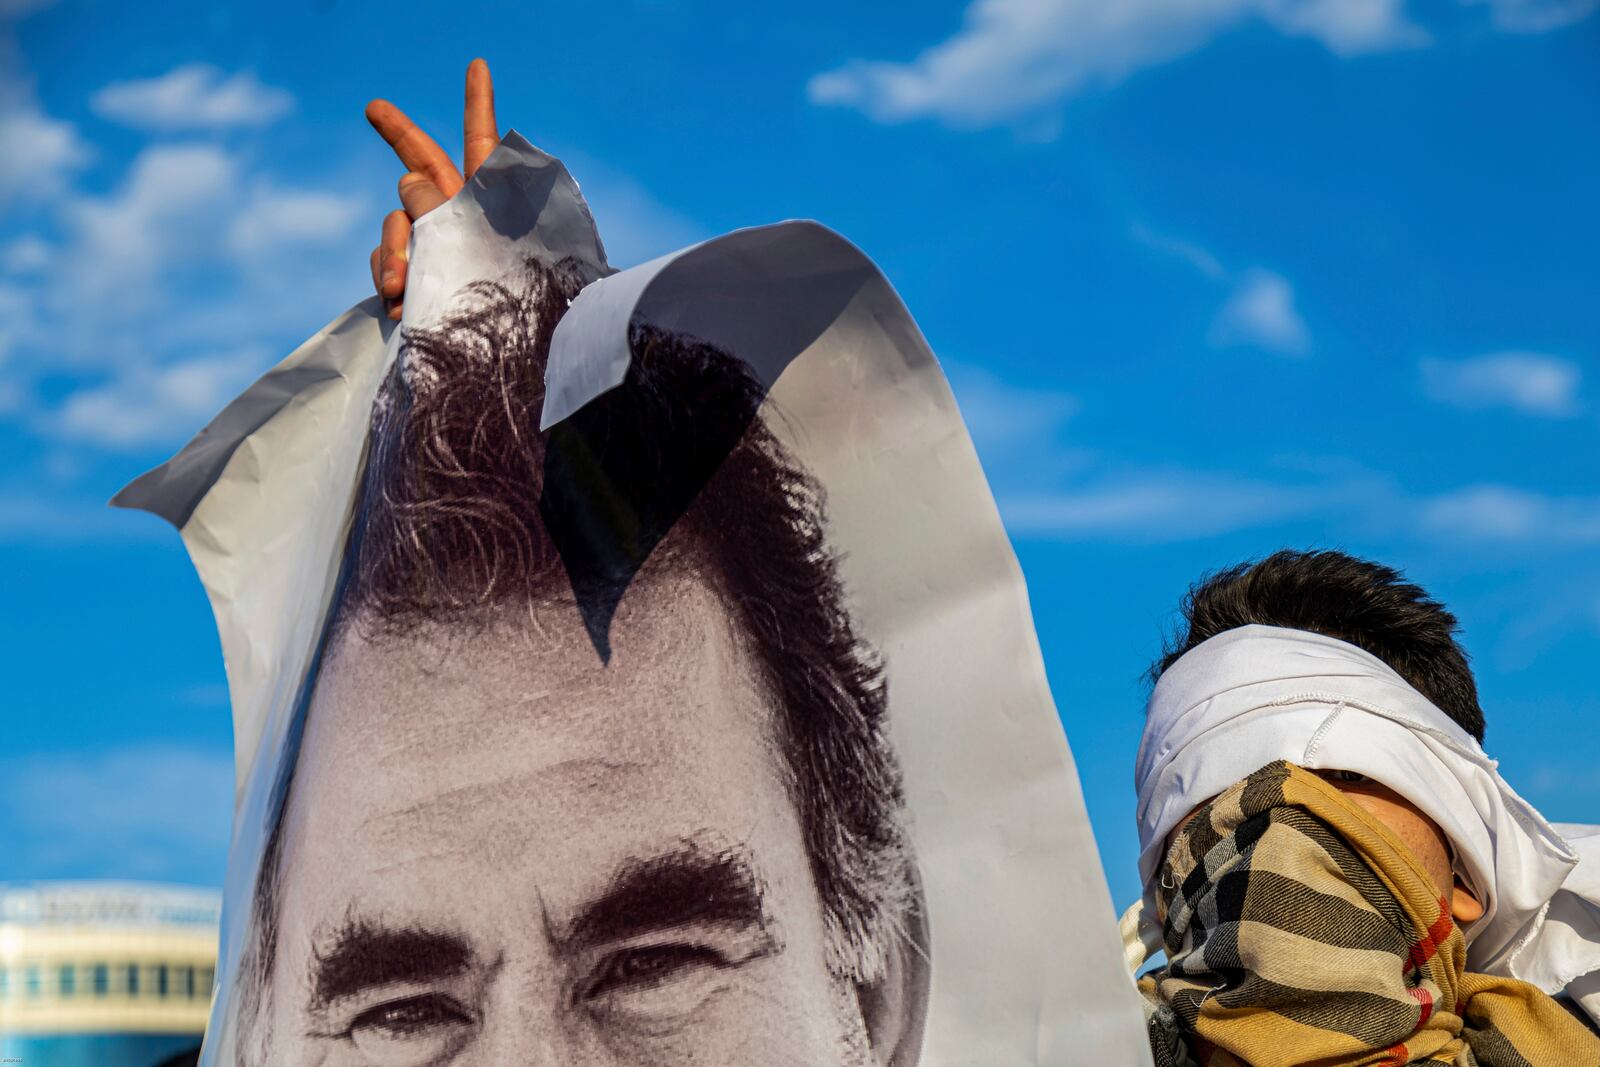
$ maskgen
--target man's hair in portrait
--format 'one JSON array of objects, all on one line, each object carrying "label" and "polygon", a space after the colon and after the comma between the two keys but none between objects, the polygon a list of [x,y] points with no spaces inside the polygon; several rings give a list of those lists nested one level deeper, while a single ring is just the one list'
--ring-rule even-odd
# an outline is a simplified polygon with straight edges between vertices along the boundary
[{"label": "man's hair in portrait", "polygon": [[1210,638],[1234,628],[1255,624],[1310,631],[1353,644],[1382,660],[1414,688],[1481,743],[1486,726],[1466,653],[1457,640],[1459,626],[1455,616],[1395,568],[1332,550],[1300,551],[1285,549],[1254,562],[1245,562],[1207,576],[1191,587],[1181,603],[1183,626],[1148,674],[1152,683],[1182,655]]},{"label": "man's hair in portrait", "polygon": [[[634,325],[632,363],[622,384],[592,402],[585,436],[632,455],[638,479],[671,479],[682,454],[718,450],[707,481],[650,552],[651,566],[692,573],[712,585],[751,644],[775,708],[770,728],[801,823],[828,934],[828,966],[841,979],[865,983],[879,978],[916,902],[916,877],[901,825],[902,779],[887,736],[885,676],[879,657],[855,631],[834,556],[826,543],[823,493],[756,414],[764,393],[740,360],[705,343]],[[584,279],[573,264],[530,261],[516,284],[475,283],[459,293],[456,309],[430,329],[406,329],[399,358],[374,407],[371,451],[330,634],[352,626],[374,641],[404,635],[426,624],[483,625],[505,609],[565,602],[577,618],[572,581],[540,511],[553,434],[539,431],[546,363],[554,328]],[[241,968],[247,1017],[259,1014],[275,951],[281,830],[289,783],[285,778],[258,882],[250,946]],[[599,480],[599,508],[622,506]],[[627,530],[629,516],[612,514],[613,526]]]}]

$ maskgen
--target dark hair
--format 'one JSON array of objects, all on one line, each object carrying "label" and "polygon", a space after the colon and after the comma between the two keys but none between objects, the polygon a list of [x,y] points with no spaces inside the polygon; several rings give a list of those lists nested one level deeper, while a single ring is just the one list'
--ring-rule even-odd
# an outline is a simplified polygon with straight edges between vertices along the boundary
[{"label": "dark hair", "polygon": [[[631,338],[633,358],[623,382],[547,433],[538,432],[550,335],[580,282],[564,263],[549,269],[534,261],[516,288],[480,282],[463,292],[463,306],[433,329],[408,331],[395,373],[374,411],[373,448],[362,508],[363,524],[339,616],[381,633],[403,633],[420,624],[462,620],[509,603],[573,591],[583,611],[590,596],[619,595],[644,557],[699,573],[716,585],[752,640],[778,707],[778,729],[824,907],[853,956],[867,953],[882,932],[884,893],[898,896],[905,880],[899,772],[886,737],[886,690],[879,656],[855,633],[833,555],[825,542],[824,494],[756,415],[763,392],[740,360],[707,344],[635,324]],[[573,508],[585,513],[566,544],[552,536]],[[552,476],[563,477],[566,508],[551,511]],[[591,558],[595,541],[615,546],[602,561]]]},{"label": "dark hair", "polygon": [[1181,602],[1183,626],[1148,673],[1152,683],[1182,655],[1210,638],[1233,628],[1256,624],[1311,631],[1356,645],[1387,663],[1400,676],[1481,743],[1486,729],[1467,655],[1456,638],[1459,628],[1456,616],[1393,568],[1336,551],[1285,550],[1205,576],[1191,587]]},{"label": "dark hair", "polygon": [[[707,344],[635,326],[632,363],[623,382],[547,433],[538,430],[550,336],[583,278],[565,261],[552,267],[531,261],[515,285],[476,283],[458,295],[458,308],[431,329],[407,329],[399,357],[374,406],[371,446],[330,636],[352,626],[377,641],[437,622],[473,625],[504,606],[554,600],[619,597],[645,558],[694,573],[712,584],[747,633],[775,702],[773,729],[802,826],[829,936],[828,966],[841,977],[862,983],[877,979],[916,898],[915,877],[901,824],[902,782],[887,736],[885,679],[879,656],[856,634],[825,532],[824,495],[755,413],[763,394],[741,361]],[[252,959],[245,960],[246,980],[261,997],[273,963],[282,817],[290,782],[285,779],[257,885]],[[616,539],[620,547],[583,583],[573,545],[560,543],[550,509],[551,482],[558,477],[590,496],[575,541]],[[648,486],[657,498],[637,504]]]}]

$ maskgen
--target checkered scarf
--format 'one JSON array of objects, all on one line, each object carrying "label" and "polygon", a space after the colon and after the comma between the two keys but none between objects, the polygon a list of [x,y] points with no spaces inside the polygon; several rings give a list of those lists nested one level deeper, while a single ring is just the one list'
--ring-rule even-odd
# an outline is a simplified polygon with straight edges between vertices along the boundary
[{"label": "checkered scarf", "polygon": [[[1386,827],[1313,773],[1281,761],[1270,764],[1219,795],[1174,835],[1159,874],[1168,966],[1139,982],[1156,1015],[1174,1022],[1201,1067],[1297,1067],[1395,1067],[1432,1064],[1460,1067],[1598,1067],[1600,1041],[1550,997],[1526,982],[1465,972],[1465,940],[1430,878]],[[1158,1061],[1182,1065],[1184,1050],[1155,1041]]]}]

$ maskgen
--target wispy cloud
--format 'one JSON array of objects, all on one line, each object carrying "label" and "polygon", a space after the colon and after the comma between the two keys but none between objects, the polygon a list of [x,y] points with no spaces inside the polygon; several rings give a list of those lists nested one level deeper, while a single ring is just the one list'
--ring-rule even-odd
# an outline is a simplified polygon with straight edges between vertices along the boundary
[{"label": "wispy cloud", "polygon": [[1494,24],[1504,31],[1518,33],[1541,33],[1561,28],[1585,19],[1600,9],[1600,0],[1463,0],[1470,5],[1488,7]]},{"label": "wispy cloud", "polygon": [[39,237],[32,235],[25,235],[0,248],[0,272],[15,275],[26,275],[36,273],[49,265],[51,258],[51,246]]},{"label": "wispy cloud", "polygon": [[1513,351],[1488,354],[1463,360],[1423,359],[1420,366],[1423,389],[1430,398],[1455,407],[1472,410],[1502,407],[1535,416],[1560,417],[1574,415],[1580,410],[1579,393],[1582,377],[1578,364],[1570,360],[1542,353]]},{"label": "wispy cloud", "polygon": [[1309,38],[1342,56],[1416,45],[1426,41],[1426,33],[1404,16],[1401,0],[1120,0],[974,0],[967,9],[961,30],[907,62],[858,60],[811,78],[807,89],[816,104],[854,107],[883,123],[932,118],[957,127],[974,128],[1027,119],[1081,91],[1115,84],[1138,71],[1186,55],[1233,27],[1255,20],[1287,36]]},{"label": "wispy cloud", "polygon": [[257,190],[230,223],[227,244],[237,253],[252,255],[274,248],[323,244],[339,241],[350,233],[366,209],[366,200],[357,196],[317,191],[282,189],[264,186]]},{"label": "wispy cloud", "polygon": [[1283,485],[1220,474],[1187,471],[1140,474],[1078,488],[1002,496],[999,503],[1008,530],[1015,536],[1049,540],[1133,540],[1159,543],[1189,541],[1279,522],[1325,510],[1335,504],[1330,488]]},{"label": "wispy cloud", "polygon": [[1532,791],[1546,794],[1561,795],[1565,799],[1575,795],[1587,800],[1600,792],[1600,776],[1594,775],[1592,766],[1580,762],[1578,767],[1566,767],[1547,765],[1536,768],[1533,772],[1530,783]]},{"label": "wispy cloud", "polygon": [[1257,268],[1244,272],[1214,320],[1209,338],[1212,344],[1221,347],[1241,345],[1254,347],[1281,355],[1305,356],[1310,350],[1310,333],[1296,306],[1292,284],[1279,273]]},{"label": "wispy cloud", "polygon": [[1557,496],[1505,485],[1477,485],[1454,491],[1420,502],[1419,517],[1423,531],[1454,542],[1529,543],[1584,545],[1600,544],[1600,497]]},{"label": "wispy cloud", "polygon": [[66,752],[0,760],[0,799],[7,813],[5,837],[8,865],[46,877],[194,878],[194,871],[210,871],[220,880],[229,835],[233,789],[233,766],[229,752],[147,743],[99,752]]},{"label": "wispy cloud", "polygon": [[635,265],[713,236],[704,226],[661,202],[640,182],[595,160],[574,156],[564,161],[581,183],[582,194],[591,207],[611,264],[619,269]]},{"label": "wispy cloud", "polygon": [[[230,129],[260,126],[290,109],[293,98],[246,73],[228,74],[203,64],[186,64],[155,79],[115,82],[92,96],[97,113],[144,129],[205,134],[142,145],[93,193],[74,177],[88,150],[75,128],[42,115],[17,78],[0,85],[0,156],[0,195],[51,195],[48,224],[25,228],[0,249],[0,358],[8,372],[0,382],[0,418],[46,439],[62,461],[109,450],[150,456],[191,436],[227,399],[312,330],[367,294],[366,253],[377,234],[373,201],[392,187],[393,166],[369,175],[345,172],[341,186],[293,180],[262,165],[248,142],[224,136]],[[642,184],[599,163],[574,161],[619,266],[641,261],[709,236],[703,227],[658,201]],[[83,519],[76,502],[50,503],[63,486],[43,486],[39,501],[0,521],[0,538],[29,538]]]},{"label": "wispy cloud", "polygon": [[0,488],[0,543],[45,543],[57,546],[114,541],[153,539],[170,542],[171,530],[152,517],[133,516],[110,509],[103,497],[87,498],[80,495],[65,496],[59,492],[48,493],[36,485],[25,488]]},{"label": "wispy cloud", "polygon": [[1184,262],[1204,277],[1216,281],[1226,281],[1230,274],[1218,259],[1210,252],[1197,244],[1175,236],[1157,231],[1142,222],[1135,222],[1130,229],[1131,236],[1137,241],[1168,256]]},{"label": "wispy cloud", "polygon": [[19,20],[23,17],[52,6],[57,0],[0,0],[0,19],[9,21],[14,20]]},{"label": "wispy cloud", "polygon": [[992,459],[1010,456],[1021,448],[1038,455],[1037,449],[1052,447],[1063,426],[1082,408],[1077,396],[1061,390],[1014,384],[982,368],[947,360],[944,368],[970,434],[981,454]]},{"label": "wispy cloud", "polygon": [[[0,362],[4,362],[12,350],[30,330],[33,318],[32,294],[23,287],[0,281]],[[15,407],[22,394],[15,378],[0,378],[0,414]]]},{"label": "wispy cloud", "polygon": [[1248,346],[1287,356],[1305,356],[1310,352],[1312,335],[1296,303],[1293,285],[1280,273],[1259,267],[1238,271],[1229,270],[1212,252],[1188,240],[1160,232],[1138,221],[1130,229],[1130,235],[1138,242],[1184,264],[1210,282],[1228,286],[1229,291],[1211,324],[1206,340],[1214,347]]},{"label": "wispy cloud", "polygon": [[[1139,71],[1173,61],[1246,24],[1261,24],[1286,37],[1311,39],[1340,57],[1426,45],[1431,35],[1407,16],[1403,0],[971,0],[959,31],[908,61],[856,60],[812,77],[806,90],[815,104],[851,107],[885,124],[927,118],[965,129],[1016,123],[1034,132],[1059,126],[1039,118],[1078,93],[1116,84]],[[1486,7],[1496,29],[1520,33],[1547,32],[1581,21],[1600,9],[1600,0],[1460,0],[1464,5]]]},{"label": "wispy cloud", "polygon": [[186,360],[157,367],[137,367],[104,384],[71,393],[52,417],[53,430],[63,437],[118,448],[182,441],[193,434],[211,416],[273,361],[261,350],[246,350],[240,353]]},{"label": "wispy cloud", "polygon": [[149,146],[135,158],[119,187],[106,197],[76,197],[64,211],[70,235],[54,294],[79,307],[89,307],[98,315],[150,305],[150,293],[165,283],[165,270],[206,257],[222,235],[242,174],[235,158],[220,147],[207,144]]},{"label": "wispy cloud", "polygon": [[178,690],[172,695],[175,702],[186,707],[208,709],[220,708],[226,710],[229,706],[229,692],[226,684],[219,682],[190,684]]},{"label": "wispy cloud", "polygon": [[[73,123],[49,116],[40,107],[29,88],[0,74],[0,208],[50,198],[65,189],[71,176],[92,158],[89,146]],[[0,64],[10,60],[12,49],[0,41]]]},{"label": "wispy cloud", "polygon": [[[25,238],[5,249],[0,304],[17,306],[0,326],[0,354],[11,351],[12,417],[57,440],[130,451],[179,443],[197,430],[236,390],[268,367],[284,345],[279,331],[313,329],[306,309],[320,307],[328,318],[362,295],[364,240],[354,232],[368,201],[350,193],[292,186],[251,169],[240,154],[215,143],[148,145],[131,160],[122,179],[105,194],[66,193],[57,204],[59,239]],[[29,398],[30,382],[45,372],[77,378],[80,385],[49,405]]]},{"label": "wispy cloud", "polygon": [[1560,496],[1518,486],[1484,484],[1431,493],[1407,493],[1388,476],[1356,470],[1326,477],[1276,480],[1198,469],[1136,469],[1049,489],[1000,495],[1000,507],[1008,528],[1016,536],[1045,540],[1179,542],[1310,519],[1335,538],[1382,538],[1465,552],[1497,552],[1508,546],[1565,550],[1600,544],[1600,496]]},{"label": "wispy cloud", "polygon": [[225,129],[268,125],[291,111],[295,100],[289,92],[262,84],[250,71],[230,75],[205,63],[190,63],[157,77],[108,84],[91,98],[91,107],[97,115],[132,127],[159,132]]}]

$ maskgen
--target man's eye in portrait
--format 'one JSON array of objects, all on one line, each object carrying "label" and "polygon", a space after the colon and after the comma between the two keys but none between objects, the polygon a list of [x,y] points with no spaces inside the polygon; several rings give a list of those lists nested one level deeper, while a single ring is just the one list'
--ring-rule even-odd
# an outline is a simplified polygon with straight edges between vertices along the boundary
[{"label": "man's eye in portrait", "polygon": [[481,1020],[473,1005],[478,995],[470,949],[460,937],[407,928],[389,929],[376,922],[349,920],[315,956],[312,1017],[321,1023],[311,1035],[334,1050],[332,1063],[380,1067],[421,1067],[446,1061],[470,1042]]},{"label": "man's eye in portrait", "polygon": [[363,1012],[354,1019],[346,1033],[355,1049],[372,1067],[416,1067],[437,1062],[456,1051],[469,1040],[476,1021],[473,1015],[452,997],[442,993],[425,993],[387,1002]]},{"label": "man's eye in portrait", "polygon": [[737,969],[780,950],[774,940],[764,932],[735,932],[724,936],[722,946],[686,941],[639,945],[620,950],[605,957],[582,995],[589,1010],[602,1025],[633,1029],[646,1034],[667,1032],[688,1022],[707,1002],[730,987]]}]

